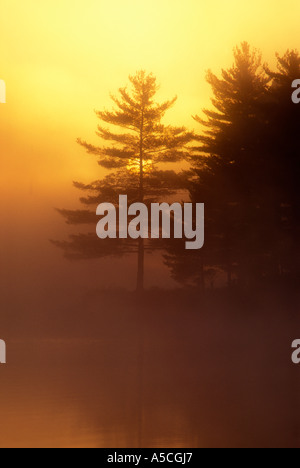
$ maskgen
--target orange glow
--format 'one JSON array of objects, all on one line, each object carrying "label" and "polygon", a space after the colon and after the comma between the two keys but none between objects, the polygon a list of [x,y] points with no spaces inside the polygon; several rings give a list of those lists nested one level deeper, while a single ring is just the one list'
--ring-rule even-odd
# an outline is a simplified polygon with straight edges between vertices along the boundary
[{"label": "orange glow", "polygon": [[[261,49],[265,60],[274,66],[276,50],[281,53],[298,45],[300,3],[295,0],[280,2],[254,0],[250,2],[215,0],[209,2],[202,0],[143,0],[51,0],[37,1],[2,0],[0,20],[0,78],[6,82],[6,104],[0,104],[1,169],[0,174],[2,223],[7,227],[0,240],[7,252],[15,252],[10,233],[24,231],[18,238],[27,238],[32,250],[39,243],[43,246],[45,259],[53,257],[53,248],[47,245],[47,238],[61,237],[63,227],[54,207],[78,207],[78,193],[72,186],[72,181],[77,180],[88,183],[101,177],[107,173],[98,166],[95,156],[87,155],[75,141],[79,137],[98,146],[100,142],[96,134],[97,120],[93,109],[111,109],[110,92],[114,93],[128,82],[128,75],[142,68],[155,74],[161,86],[157,97],[160,102],[178,95],[178,102],[166,115],[164,123],[198,128],[191,115],[201,114],[201,108],[210,106],[211,89],[205,80],[205,71],[210,68],[216,73],[233,63],[232,50],[234,46],[244,40]],[[24,206],[23,214],[14,215],[21,199]],[[20,264],[24,259],[24,246],[20,246]]]},{"label": "orange glow", "polygon": [[[132,160],[127,167],[127,169],[136,174],[140,172],[140,161],[137,157],[137,159]],[[143,168],[144,172],[151,172],[151,171],[153,168],[153,164],[152,160],[144,160],[143,163]]]},{"label": "orange glow", "polygon": [[[0,76],[7,84],[7,107],[1,106],[0,116],[2,153],[6,151],[0,184],[8,189],[12,179],[25,186],[38,180],[47,191],[55,187],[68,192],[70,180],[79,178],[89,180],[102,174],[92,158],[86,157],[74,141],[78,137],[97,142],[95,134],[96,123],[93,110],[111,106],[109,94],[127,83],[127,76],[142,68],[154,72],[161,84],[160,99],[170,98],[178,94],[178,102],[167,118],[172,123],[194,127],[191,115],[197,114],[210,102],[210,88],[205,82],[205,71],[210,68],[217,72],[232,63],[232,48],[243,39],[263,50],[265,60],[273,61],[274,52],[298,46],[300,2],[289,0],[285,3],[256,0],[249,2],[215,0],[210,2],[199,0],[144,0],[88,0],[84,1],[62,0],[29,1],[3,0],[1,4],[0,33],[1,47]],[[25,167],[27,178],[23,176]]]}]

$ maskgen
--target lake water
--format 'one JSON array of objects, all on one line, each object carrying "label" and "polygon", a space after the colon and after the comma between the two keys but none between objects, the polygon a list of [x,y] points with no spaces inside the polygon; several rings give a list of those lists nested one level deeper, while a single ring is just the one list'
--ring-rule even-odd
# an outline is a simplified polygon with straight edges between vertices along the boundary
[{"label": "lake water", "polygon": [[63,325],[54,337],[52,332],[43,338],[29,334],[7,340],[7,365],[0,367],[0,447],[103,447],[107,448],[146,447],[277,447],[300,447],[299,414],[300,367],[291,364],[291,343],[299,334],[294,324],[279,313],[269,317],[260,314],[243,316],[233,313],[230,317],[214,311],[168,310],[162,314],[151,305],[138,315],[128,309],[122,314],[98,310],[100,316],[95,319],[95,304],[86,306],[88,324],[81,329],[78,317],[72,321],[72,330],[66,333]]}]

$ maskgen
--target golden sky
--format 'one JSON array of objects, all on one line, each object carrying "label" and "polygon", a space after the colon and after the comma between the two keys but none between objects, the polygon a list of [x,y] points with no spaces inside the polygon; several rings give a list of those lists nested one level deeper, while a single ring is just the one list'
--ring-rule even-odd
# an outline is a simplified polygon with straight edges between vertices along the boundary
[{"label": "golden sky", "polygon": [[298,47],[300,3],[296,0],[253,0],[249,1],[225,0],[62,0],[2,0],[0,20],[0,77],[7,82],[7,104],[1,106],[1,153],[4,159],[4,168],[1,172],[1,185],[10,185],[11,177],[23,184],[39,184],[48,189],[54,186],[61,188],[74,178],[97,177],[98,171],[93,159],[74,143],[78,136],[94,140],[96,122],[92,109],[110,105],[108,94],[127,82],[127,76],[142,68],[154,72],[161,84],[160,98],[178,96],[178,103],[168,119],[179,124],[194,125],[190,115],[200,112],[203,106],[209,105],[210,90],[204,79],[205,71],[210,67],[216,72],[232,63],[232,48],[243,39],[262,49],[265,61],[272,59],[275,51],[284,52],[287,47]]}]

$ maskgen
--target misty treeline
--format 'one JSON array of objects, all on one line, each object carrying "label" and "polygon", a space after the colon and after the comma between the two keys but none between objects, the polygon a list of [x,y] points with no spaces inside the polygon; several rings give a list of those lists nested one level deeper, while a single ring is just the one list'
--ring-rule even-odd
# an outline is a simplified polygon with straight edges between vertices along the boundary
[{"label": "misty treeline", "polygon": [[[98,147],[81,140],[77,142],[98,158],[98,164],[108,170],[107,176],[90,184],[74,183],[85,195],[80,199],[83,210],[59,210],[70,225],[93,225],[93,233],[72,234],[68,241],[55,241],[69,259],[88,259],[137,253],[138,261],[137,290],[144,288],[144,252],[162,248],[165,260],[174,279],[183,284],[193,284],[203,289],[225,279],[228,285],[239,284],[243,286],[280,278],[299,279],[299,190],[298,186],[300,145],[299,141],[300,107],[293,104],[291,98],[291,83],[300,77],[300,57],[297,51],[288,51],[282,56],[277,55],[277,68],[273,70],[262,62],[261,53],[244,42],[234,49],[234,65],[217,76],[211,70],[206,75],[212,90],[212,106],[194,118],[198,129],[192,133],[182,126],[176,127],[162,125],[164,114],[176,103],[176,98],[159,105],[154,99],[158,89],[155,77],[140,71],[130,79],[132,89],[120,88],[118,96],[112,96],[115,106],[113,111],[96,112],[100,122],[97,133],[101,140],[109,143]],[[184,240],[156,241],[111,239],[99,240],[96,235],[96,206],[103,202],[118,204],[119,194],[127,194],[130,203],[137,201],[148,204],[158,201],[180,201],[188,194],[192,203],[205,203],[205,247],[197,252],[184,250]],[[189,163],[189,169],[181,170],[184,161]],[[118,130],[107,129],[106,124]]]},{"label": "misty treeline", "polygon": [[206,239],[204,249],[195,256],[184,252],[180,245],[170,247],[166,260],[175,278],[181,281],[189,280],[196,283],[202,288],[208,284],[213,285],[218,275],[226,273],[228,285],[238,283],[244,286],[281,277],[296,278],[299,272],[299,189],[298,184],[300,152],[299,130],[300,122],[300,108],[291,102],[291,84],[300,73],[300,55],[295,51],[288,51],[282,56],[277,55],[277,68],[275,72],[262,63],[261,54],[256,50],[252,50],[248,44],[244,43],[234,50],[234,64],[229,70],[222,70],[220,78],[208,71],[207,79],[213,91],[212,109],[204,110],[204,117],[194,117],[201,127],[196,154],[191,156],[194,180],[190,182],[190,195],[193,202],[203,201],[206,206]]}]

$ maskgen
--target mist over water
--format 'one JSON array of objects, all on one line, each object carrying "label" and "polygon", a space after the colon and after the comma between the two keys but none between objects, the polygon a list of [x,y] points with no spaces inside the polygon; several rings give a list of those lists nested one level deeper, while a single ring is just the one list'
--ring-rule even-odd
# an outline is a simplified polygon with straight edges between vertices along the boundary
[{"label": "mist over water", "polygon": [[0,429],[0,446],[83,447],[166,447],[295,446],[299,445],[299,408],[298,397],[300,380],[297,366],[292,366],[289,349],[298,323],[295,312],[298,306],[294,298],[289,305],[289,321],[282,296],[275,299],[266,293],[251,299],[231,296],[226,292],[214,292],[203,297],[187,292],[153,291],[141,299],[130,293],[95,292],[83,295],[56,298],[57,309],[45,311],[43,319],[33,311],[24,310],[27,320],[14,316],[14,323],[21,319],[22,328],[10,327],[10,320],[6,322],[8,355],[8,365],[1,368],[1,389],[0,408],[3,422]]}]

